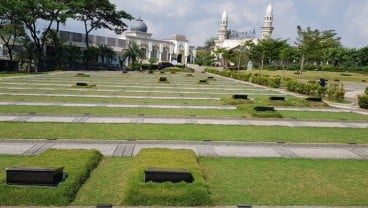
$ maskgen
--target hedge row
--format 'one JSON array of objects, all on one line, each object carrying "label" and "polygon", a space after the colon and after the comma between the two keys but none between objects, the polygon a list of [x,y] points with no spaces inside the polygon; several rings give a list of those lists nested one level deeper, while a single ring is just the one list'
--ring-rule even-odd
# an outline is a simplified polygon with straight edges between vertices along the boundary
[{"label": "hedge row", "polygon": [[294,79],[287,79],[286,84],[287,90],[298,93],[318,97],[325,98],[332,101],[343,101],[344,99],[345,92],[343,84],[339,83],[330,83],[326,86],[324,87],[320,86],[319,82],[317,81],[309,81],[306,83],[300,82]]},{"label": "hedge row", "polygon": [[[345,99],[344,98],[345,92],[343,84],[339,83],[331,83],[324,87],[320,86],[319,82],[315,81],[309,81],[306,83],[300,82],[295,79],[290,78],[286,78],[285,83],[287,90],[294,92],[311,96],[315,96],[327,99],[333,101],[337,101],[339,102]],[[238,80],[249,81],[253,83],[265,86],[276,88],[280,88],[283,83],[280,76],[269,77],[268,75],[263,75],[247,73],[235,73],[229,70],[219,71],[215,69],[209,69],[211,68],[207,69],[206,68],[206,72],[212,73],[227,77],[231,77]]]},{"label": "hedge row", "polygon": [[367,86],[363,95],[359,95],[358,98],[358,103],[360,108],[368,109],[368,88]]}]

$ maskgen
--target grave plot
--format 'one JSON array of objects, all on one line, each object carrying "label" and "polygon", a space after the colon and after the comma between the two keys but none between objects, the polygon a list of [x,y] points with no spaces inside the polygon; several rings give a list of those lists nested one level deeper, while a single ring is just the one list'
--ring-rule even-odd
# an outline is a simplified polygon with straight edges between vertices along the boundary
[{"label": "grave plot", "polygon": [[[129,205],[160,205],[183,206],[194,206],[211,204],[210,193],[202,174],[195,153],[190,150],[155,149],[154,149],[142,149],[134,160],[134,165],[128,178],[126,194],[123,203]],[[192,180],[187,180],[189,178]]]},{"label": "grave plot", "polygon": [[[10,163],[6,163],[0,162],[1,168],[4,172],[0,174],[0,205],[25,205],[29,206],[34,205],[67,205],[74,199],[75,195],[92,170],[97,166],[102,157],[102,156],[97,150],[49,150],[36,156],[24,157],[20,160],[16,157],[15,161],[10,158]],[[51,170],[55,167],[64,167],[62,171],[65,175],[64,179],[57,184],[50,184],[54,186],[52,187],[48,186],[51,185],[43,183],[47,181],[49,176],[45,174],[44,170]],[[18,171],[17,175],[6,175],[5,172],[5,167],[14,171]],[[0,156],[0,161],[2,161],[10,156]],[[27,170],[19,175],[22,170]],[[23,179],[20,177],[28,177],[27,179]],[[22,184],[18,182],[22,180]]]}]

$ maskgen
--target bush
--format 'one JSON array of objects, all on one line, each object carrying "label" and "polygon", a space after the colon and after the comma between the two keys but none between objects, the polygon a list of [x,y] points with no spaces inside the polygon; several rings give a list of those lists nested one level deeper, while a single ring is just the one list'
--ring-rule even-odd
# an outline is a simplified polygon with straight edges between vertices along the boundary
[{"label": "bush", "polygon": [[[134,160],[134,168],[132,169],[128,179],[127,190],[124,200],[124,204],[131,205],[143,205],[147,206],[154,205],[177,206],[190,206],[211,205],[212,203],[208,186],[203,177],[200,166],[197,162],[197,158],[194,152],[190,150],[155,149],[142,149]],[[185,169],[190,171],[194,177],[194,181],[190,183],[181,182],[177,183],[167,182],[159,183],[149,182],[145,183],[143,180],[144,176],[144,169],[153,167],[160,168],[166,168]]]},{"label": "bush", "polygon": [[367,94],[365,95],[359,95],[358,98],[358,103],[360,108],[368,109],[368,96]]},{"label": "bush", "polygon": [[[35,186],[12,186],[0,183],[0,205],[25,205],[30,206],[34,205],[55,206],[67,205],[72,202],[78,190],[84,182],[89,176],[90,172],[97,166],[102,157],[102,156],[97,150],[49,150],[38,155],[31,157],[20,164],[14,164],[14,166],[46,167],[65,167],[64,172],[68,173],[68,176],[65,181],[60,183],[57,187]],[[5,181],[4,178],[0,178],[1,182]]]},{"label": "bush", "polygon": [[366,94],[364,95],[368,95],[368,87],[367,86],[364,93]]}]

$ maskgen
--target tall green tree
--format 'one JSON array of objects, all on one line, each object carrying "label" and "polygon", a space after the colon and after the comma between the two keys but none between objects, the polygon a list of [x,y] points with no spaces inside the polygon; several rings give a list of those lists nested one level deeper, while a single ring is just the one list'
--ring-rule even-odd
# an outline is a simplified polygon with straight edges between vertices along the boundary
[{"label": "tall green tree", "polygon": [[8,1],[1,1],[0,8],[0,37],[6,49],[9,56],[10,61],[13,61],[13,53],[16,43],[26,36],[25,31],[23,25],[20,21],[16,12],[14,1],[10,0],[6,0]]},{"label": "tall green tree", "polygon": [[[53,25],[60,17],[60,11],[64,11],[68,9],[68,6],[61,1],[51,0],[11,0],[14,4],[14,12],[16,12],[18,18],[24,25],[33,41],[35,46],[37,50],[37,63],[36,72],[42,68],[42,60],[44,56],[44,47],[49,33]],[[44,24],[40,24],[41,21]]]},{"label": "tall green tree", "polygon": [[75,15],[75,19],[82,22],[84,26],[85,34],[85,41],[87,50],[85,52],[85,67],[88,71],[88,65],[90,56],[89,51],[90,46],[89,43],[89,34],[94,30],[101,29],[101,28],[115,31],[115,33],[120,34],[127,29],[127,25],[124,23],[123,19],[130,20],[134,18],[129,14],[124,11],[117,11],[115,5],[108,0],[74,0],[71,4],[72,10]]},{"label": "tall green tree", "polygon": [[317,61],[322,57],[326,50],[330,48],[336,47],[340,46],[340,37],[336,37],[336,34],[334,30],[329,30],[321,31],[317,29],[313,30],[309,27],[304,31],[301,26],[297,25],[297,31],[298,35],[295,43],[298,49],[300,56],[300,68],[299,77],[301,77],[304,67],[306,61],[313,59]]}]

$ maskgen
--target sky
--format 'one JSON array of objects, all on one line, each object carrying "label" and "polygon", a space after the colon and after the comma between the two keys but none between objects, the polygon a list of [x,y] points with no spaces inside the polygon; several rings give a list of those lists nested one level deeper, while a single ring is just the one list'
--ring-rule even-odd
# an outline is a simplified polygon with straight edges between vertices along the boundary
[{"label": "sky", "polygon": [[[223,10],[228,12],[229,24],[228,29],[234,29],[242,32],[249,31],[256,29],[257,36],[259,36],[267,6],[272,3],[273,8],[274,20],[273,24],[274,28],[272,38],[289,39],[289,44],[294,44],[297,35],[296,30],[298,24],[304,29],[309,26],[313,29],[326,30],[335,30],[341,39],[343,46],[353,48],[360,48],[368,45],[368,15],[368,0],[185,0],[181,1],[175,0],[109,0],[116,5],[118,10],[123,10],[130,14],[136,18],[141,17],[148,26],[148,32],[153,34],[153,39],[165,39],[174,34],[182,34],[186,36],[192,46],[202,46],[206,40],[212,37],[217,37],[217,33]],[[72,25],[68,24],[68,29],[77,32],[81,32],[81,26],[74,22]],[[113,32],[100,30],[92,32],[95,34],[100,35],[115,36]],[[131,21],[126,20],[127,25],[132,25]]]}]

